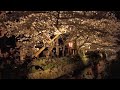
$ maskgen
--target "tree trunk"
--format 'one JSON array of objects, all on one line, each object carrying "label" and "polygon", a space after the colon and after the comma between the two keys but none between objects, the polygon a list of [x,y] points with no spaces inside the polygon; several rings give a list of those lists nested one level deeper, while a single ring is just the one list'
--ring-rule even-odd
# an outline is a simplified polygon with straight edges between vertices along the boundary
[{"label": "tree trunk", "polygon": [[56,54],[58,58],[59,56],[59,46],[58,37],[56,40]]},{"label": "tree trunk", "polygon": [[64,58],[65,46],[66,45],[63,45],[62,57],[63,56]]},{"label": "tree trunk", "polygon": [[77,39],[75,39],[74,48],[74,55],[78,54],[77,53]]}]

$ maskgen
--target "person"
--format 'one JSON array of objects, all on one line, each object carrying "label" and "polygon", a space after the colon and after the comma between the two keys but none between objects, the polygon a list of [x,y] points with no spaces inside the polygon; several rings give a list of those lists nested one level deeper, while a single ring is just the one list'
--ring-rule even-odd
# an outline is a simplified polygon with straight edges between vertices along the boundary
[{"label": "person", "polygon": [[1,52],[3,53],[7,52],[7,48],[8,49],[6,46],[8,37],[7,39],[7,37],[5,33],[3,37],[1,37],[1,41],[0,39],[1,43]]},{"label": "person", "polygon": [[90,54],[89,59],[90,57],[90,65],[91,65],[94,76],[94,79],[97,79],[98,75],[98,72],[97,65],[99,61],[100,56],[99,55],[99,51],[92,51]]},{"label": "person", "polygon": [[8,45],[12,48],[15,48],[16,46],[16,40],[15,35],[12,35],[12,36],[8,38],[7,45]]},{"label": "person", "polygon": [[1,53],[2,43],[2,38],[0,36],[0,51]]},{"label": "person", "polygon": [[98,75],[97,64],[94,62],[92,62],[92,66],[91,67],[94,75],[94,79],[96,79]]},{"label": "person", "polygon": [[0,67],[3,61],[3,54],[1,52],[1,48],[0,51]]}]

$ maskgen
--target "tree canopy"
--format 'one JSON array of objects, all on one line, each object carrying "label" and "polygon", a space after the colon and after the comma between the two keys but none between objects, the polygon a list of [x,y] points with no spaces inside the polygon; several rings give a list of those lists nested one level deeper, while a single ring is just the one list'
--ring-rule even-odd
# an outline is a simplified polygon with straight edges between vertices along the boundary
[{"label": "tree canopy", "polygon": [[65,42],[69,41],[73,41],[76,40],[78,49],[91,50],[104,50],[109,51],[116,52],[116,50],[119,50],[119,46],[116,42],[118,39],[117,35],[119,31],[120,26],[120,22],[119,21],[116,17],[114,13],[106,11],[2,11],[0,15],[0,24],[2,32],[6,33],[7,31],[7,36],[15,35],[20,40],[17,42],[21,42],[18,44],[20,45],[26,49],[30,48],[29,47],[33,48],[37,43],[41,42],[41,41],[45,43],[50,40],[51,40],[50,36],[58,34],[60,34],[63,38]]}]

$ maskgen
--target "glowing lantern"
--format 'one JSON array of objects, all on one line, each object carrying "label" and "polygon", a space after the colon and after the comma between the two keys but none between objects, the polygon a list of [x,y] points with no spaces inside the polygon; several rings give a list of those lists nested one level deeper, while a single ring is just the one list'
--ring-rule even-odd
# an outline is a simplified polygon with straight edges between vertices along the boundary
[{"label": "glowing lantern", "polygon": [[73,47],[73,43],[71,42],[68,43],[69,47],[73,48],[71,47]]}]

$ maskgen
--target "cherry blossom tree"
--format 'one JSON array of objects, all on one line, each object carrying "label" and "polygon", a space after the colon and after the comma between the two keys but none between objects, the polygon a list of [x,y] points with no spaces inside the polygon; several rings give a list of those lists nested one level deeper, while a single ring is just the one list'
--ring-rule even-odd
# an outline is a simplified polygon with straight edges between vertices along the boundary
[{"label": "cherry blossom tree", "polygon": [[[106,11],[3,11],[0,17],[2,17],[0,21],[1,28],[5,30],[3,31],[7,31],[8,36],[15,35],[17,39],[19,37],[18,46],[22,46],[22,50],[27,52],[30,51],[32,56],[34,52],[35,54],[39,49],[35,47],[37,43],[42,42],[49,47],[50,45],[50,47],[55,44],[52,43],[57,42],[55,38],[52,42],[52,40],[50,37],[53,35],[58,35],[58,37],[62,37],[64,42],[64,44],[66,44],[71,41],[74,42],[76,42],[76,47],[78,51],[81,50],[87,51],[90,50],[104,50],[107,52],[111,52],[109,51],[116,52],[116,50],[119,50],[119,45],[115,42],[118,40],[117,35],[120,27],[120,23],[117,19],[113,13]],[[7,14],[11,12],[11,16]]]}]

